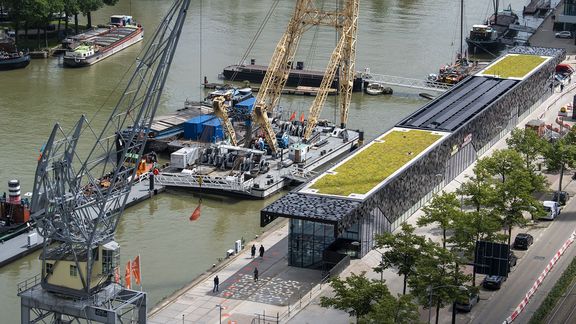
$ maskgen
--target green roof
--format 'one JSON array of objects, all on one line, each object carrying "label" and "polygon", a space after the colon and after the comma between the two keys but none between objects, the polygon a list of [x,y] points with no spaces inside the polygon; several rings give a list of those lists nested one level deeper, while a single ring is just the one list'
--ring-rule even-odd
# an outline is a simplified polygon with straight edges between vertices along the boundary
[{"label": "green roof", "polygon": [[346,196],[353,194],[365,194],[412,160],[436,141],[444,136],[440,134],[421,130],[392,130],[371,143],[365,148],[329,172],[320,177],[316,182],[311,185],[309,189],[317,189],[316,193],[333,195]]},{"label": "green roof", "polygon": [[502,59],[491,65],[488,68],[481,72],[482,75],[489,76],[495,76],[501,78],[518,78],[522,79],[547,59],[546,57],[531,55],[517,55],[509,54]]}]

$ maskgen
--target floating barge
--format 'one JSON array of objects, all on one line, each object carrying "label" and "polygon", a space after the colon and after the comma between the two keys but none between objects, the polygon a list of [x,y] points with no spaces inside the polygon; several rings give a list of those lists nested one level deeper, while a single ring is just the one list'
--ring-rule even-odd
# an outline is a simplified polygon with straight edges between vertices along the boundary
[{"label": "floating barge", "polygon": [[[256,65],[254,60],[252,60],[250,65],[231,65],[224,68],[222,73],[225,80],[236,81],[248,81],[254,83],[260,83],[262,82],[267,71],[268,67],[263,65]],[[309,70],[304,70],[304,62],[297,62],[296,67],[291,69],[286,84],[287,87],[296,87],[300,86],[309,87],[320,87],[325,71]],[[353,89],[354,92],[358,92],[362,91],[363,83],[363,79],[360,73],[356,73],[354,80]],[[331,86],[331,87],[338,90],[338,76],[336,76]]]},{"label": "floating barge", "polygon": [[132,16],[116,15],[111,17],[110,27],[107,31],[102,33],[94,32],[96,35],[92,37],[88,37],[72,50],[66,52],[63,61],[65,66],[70,67],[82,67],[92,65],[142,40],[144,35],[143,29],[140,24],[134,26]]},{"label": "floating barge", "polygon": [[[156,176],[157,183],[167,187],[178,187],[211,193],[240,196],[258,199],[263,199],[294,183],[303,183],[315,175],[314,171],[319,169],[331,161],[354,150],[358,145],[363,136],[361,132],[333,127],[325,124],[317,127],[316,140],[311,144],[300,143],[298,136],[285,136],[286,143],[293,143],[279,151],[274,158],[267,151],[263,140],[257,140],[254,147],[248,148],[220,143],[213,144],[207,147],[190,147],[177,151],[172,155],[189,155],[181,165],[163,171]],[[294,126],[297,134],[299,127],[297,121],[291,124],[285,123],[284,129]]]}]

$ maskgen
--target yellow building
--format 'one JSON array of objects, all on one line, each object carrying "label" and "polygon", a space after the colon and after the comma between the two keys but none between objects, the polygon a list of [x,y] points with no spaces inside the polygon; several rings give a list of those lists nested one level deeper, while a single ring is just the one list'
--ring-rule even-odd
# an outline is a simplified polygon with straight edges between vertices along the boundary
[{"label": "yellow building", "polygon": [[81,254],[76,254],[69,252],[65,252],[59,247],[52,248],[41,257],[45,260],[45,265],[42,270],[42,286],[48,291],[79,295],[97,291],[102,287],[110,283],[114,278],[115,269],[118,265],[119,253],[119,245],[116,241],[112,241],[92,249],[92,270],[90,275],[88,275],[88,254],[85,252]]}]

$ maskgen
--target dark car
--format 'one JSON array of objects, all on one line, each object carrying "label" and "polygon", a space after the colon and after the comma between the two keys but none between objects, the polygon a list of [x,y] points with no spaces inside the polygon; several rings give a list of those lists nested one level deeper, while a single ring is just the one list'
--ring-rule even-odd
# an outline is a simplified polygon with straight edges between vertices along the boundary
[{"label": "dark car", "polygon": [[502,284],[506,279],[507,278],[503,276],[491,275],[490,276],[486,276],[482,282],[482,285],[485,289],[496,290],[500,289]]},{"label": "dark car", "polygon": [[508,272],[510,272],[512,267],[516,266],[517,262],[517,258],[513,252],[511,250],[509,253],[508,265],[509,264]]},{"label": "dark car", "polygon": [[565,191],[555,191],[551,200],[559,203],[561,206],[565,205],[569,198],[569,194]]},{"label": "dark car", "polygon": [[466,312],[470,312],[473,306],[479,302],[479,295],[476,293],[470,293],[464,296],[463,296],[457,300],[455,304],[455,308],[457,311]]},{"label": "dark car", "polygon": [[530,247],[529,246],[533,244],[533,239],[532,235],[525,233],[519,233],[515,238],[513,245],[514,249],[522,249],[526,250]]}]

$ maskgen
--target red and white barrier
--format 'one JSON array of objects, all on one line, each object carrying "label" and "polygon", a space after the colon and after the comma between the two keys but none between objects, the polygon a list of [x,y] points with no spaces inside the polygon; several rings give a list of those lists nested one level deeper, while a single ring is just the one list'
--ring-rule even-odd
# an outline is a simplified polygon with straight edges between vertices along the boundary
[{"label": "red and white barrier", "polygon": [[507,324],[513,322],[517,317],[524,309],[528,303],[530,299],[542,283],[545,278],[550,271],[567,249],[574,241],[576,238],[576,231],[574,231],[561,247],[550,261],[546,267],[542,272],[538,278],[534,283],[520,303],[512,313],[502,324]]}]

